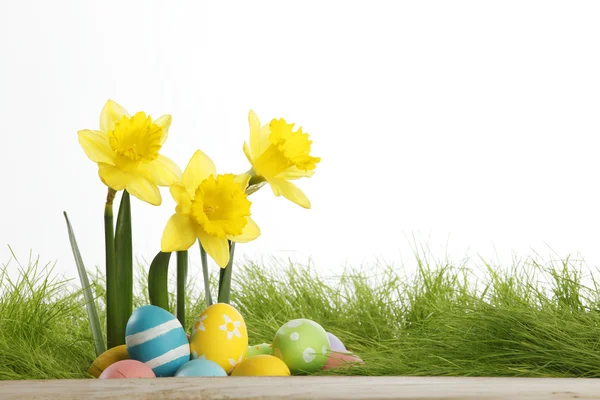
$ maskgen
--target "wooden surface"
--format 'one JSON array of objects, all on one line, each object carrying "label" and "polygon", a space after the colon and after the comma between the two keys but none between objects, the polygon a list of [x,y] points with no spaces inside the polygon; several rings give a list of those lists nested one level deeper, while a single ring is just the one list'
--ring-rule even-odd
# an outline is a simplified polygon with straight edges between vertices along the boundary
[{"label": "wooden surface", "polygon": [[600,399],[600,379],[539,379],[517,378],[465,378],[431,377],[332,377],[241,378],[224,377],[220,378],[164,378],[128,380],[124,379],[104,380],[88,379],[82,380],[22,381],[0,381],[0,399],[189,399],[428,399],[528,400],[589,399]]}]

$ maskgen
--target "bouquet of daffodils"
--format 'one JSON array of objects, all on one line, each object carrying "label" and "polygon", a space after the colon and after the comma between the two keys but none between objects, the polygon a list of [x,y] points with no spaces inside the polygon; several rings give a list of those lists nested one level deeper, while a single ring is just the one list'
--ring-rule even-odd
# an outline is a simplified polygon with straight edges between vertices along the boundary
[{"label": "bouquet of daffodils", "polygon": [[[183,172],[175,162],[162,154],[161,149],[168,137],[172,119],[169,114],[154,119],[142,112],[132,115],[116,102],[108,100],[101,111],[99,130],[82,130],[78,132],[79,142],[88,158],[98,164],[98,175],[108,191],[104,208],[106,295],[106,330],[107,340],[105,346],[86,273],[71,224],[65,212],[70,241],[84,290],[88,313],[98,355],[111,348],[125,344],[127,323],[132,314],[133,281],[132,274],[133,258],[132,239],[131,196],[158,207],[163,200],[158,186],[167,187],[176,203],[175,211],[164,226],[160,249],[150,266],[148,278],[149,296],[152,305],[168,309],[167,281],[169,261],[173,252],[177,254],[177,272],[176,317],[185,328],[185,291],[188,262],[188,250],[198,241],[201,258],[207,307],[213,304],[209,282],[208,256],[221,268],[216,302],[229,304],[235,244],[252,241],[260,235],[260,229],[251,216],[250,195],[266,185],[270,186],[275,196],[282,196],[304,208],[310,208],[310,201],[292,181],[313,175],[320,158],[312,156],[310,136],[284,119],[274,119],[262,126],[256,114],[251,110],[248,115],[250,130],[249,144],[244,142],[243,150],[251,166],[248,171],[241,173],[218,173],[215,165],[207,155],[200,150],[194,152]],[[115,225],[113,217],[113,203],[118,192],[122,192]]]}]

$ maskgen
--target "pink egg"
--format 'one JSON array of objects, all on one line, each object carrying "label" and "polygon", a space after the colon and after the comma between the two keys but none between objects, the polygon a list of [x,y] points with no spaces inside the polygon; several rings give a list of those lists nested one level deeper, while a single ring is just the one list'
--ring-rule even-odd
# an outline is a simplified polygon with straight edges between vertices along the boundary
[{"label": "pink egg", "polygon": [[99,377],[99,379],[133,378],[154,378],[156,377],[152,369],[142,362],[135,360],[123,360],[115,363],[106,368]]},{"label": "pink egg", "polygon": [[326,370],[336,368],[345,367],[349,367],[353,365],[360,364],[364,364],[361,358],[347,351],[343,352],[333,352],[333,351],[329,353],[329,357],[323,369]]}]

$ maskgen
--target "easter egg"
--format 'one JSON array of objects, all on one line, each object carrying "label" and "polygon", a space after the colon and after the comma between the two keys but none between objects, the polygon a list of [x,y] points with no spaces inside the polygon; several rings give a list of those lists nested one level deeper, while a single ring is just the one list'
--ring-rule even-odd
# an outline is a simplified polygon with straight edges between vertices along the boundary
[{"label": "easter egg", "polygon": [[186,363],[178,369],[174,376],[177,377],[205,376],[227,376],[227,374],[223,368],[216,363],[212,361],[203,359],[194,359]]},{"label": "easter egg", "polygon": [[144,363],[152,369],[157,377],[173,376],[177,369],[190,360],[190,347],[184,329],[178,320],[170,313],[162,308],[151,305],[146,305],[135,310],[129,319],[126,328],[126,346],[130,358]]},{"label": "easter egg", "polygon": [[242,362],[245,358],[248,350],[248,338],[246,326],[243,317],[235,308],[228,304],[222,303],[216,303],[205,309],[200,316],[193,327],[190,345],[193,360],[198,358],[214,361],[226,371],[230,373],[237,364]]},{"label": "easter egg", "polygon": [[96,358],[88,370],[88,374],[98,378],[105,369],[116,362],[123,360],[130,359],[127,352],[126,345],[120,345],[112,348],[106,351]]},{"label": "easter egg", "polygon": [[344,367],[350,367],[354,365],[360,364],[364,364],[361,358],[347,351],[341,352],[335,352],[331,351],[329,355],[328,359],[323,369],[325,370]]},{"label": "easter egg", "polygon": [[249,358],[248,358],[236,366],[231,375],[232,376],[290,376],[290,371],[287,365],[280,359],[271,355],[262,354]]},{"label": "easter egg", "polygon": [[132,378],[152,378],[157,377],[150,367],[140,361],[134,360],[121,360],[110,365],[103,371],[98,379]]},{"label": "easter egg", "polygon": [[333,334],[329,332],[327,332],[328,338],[329,338],[330,348],[331,351],[335,351],[339,352],[348,350],[346,348],[339,338]]},{"label": "easter egg", "polygon": [[295,319],[284,324],[276,333],[273,343],[274,356],[283,360],[289,368],[292,374],[308,373],[317,371],[322,369],[327,360],[327,355],[329,347],[329,340],[326,331],[317,323],[311,320],[305,319]]},{"label": "easter egg", "polygon": [[253,346],[249,346],[248,349],[246,357],[247,358],[253,357],[260,354],[273,355],[273,349],[271,344],[264,343],[257,345]]}]

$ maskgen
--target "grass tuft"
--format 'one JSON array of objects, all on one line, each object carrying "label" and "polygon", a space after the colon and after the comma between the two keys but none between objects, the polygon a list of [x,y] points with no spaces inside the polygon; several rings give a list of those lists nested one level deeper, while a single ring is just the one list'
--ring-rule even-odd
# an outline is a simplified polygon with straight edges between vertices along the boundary
[{"label": "grass tuft", "polygon": [[[486,263],[468,268],[465,263],[430,262],[418,256],[414,272],[379,264],[369,269],[347,269],[340,276],[324,278],[313,267],[273,262],[267,265],[249,263],[236,267],[232,283],[231,300],[246,319],[251,344],[270,343],[277,329],[291,318],[311,318],[338,337],[365,361],[365,365],[350,369],[324,372],[319,374],[387,375],[576,377],[600,377],[600,289],[594,275],[575,260],[545,263],[536,259],[518,260],[509,268],[499,268]],[[50,266],[39,267],[38,260],[32,260],[25,269],[17,263],[20,275],[15,283],[8,278],[7,269],[18,261],[12,260],[0,269],[0,379],[83,378],[94,357],[94,348],[81,291],[69,282],[54,278]],[[188,332],[205,305],[200,268],[191,268],[187,290],[186,323]],[[146,275],[148,266],[140,265],[136,270],[134,308],[148,303]],[[104,283],[100,273],[90,274],[102,325],[105,326]],[[176,309],[173,270],[169,300],[170,312]],[[218,274],[213,274],[211,285],[217,287]]]}]

